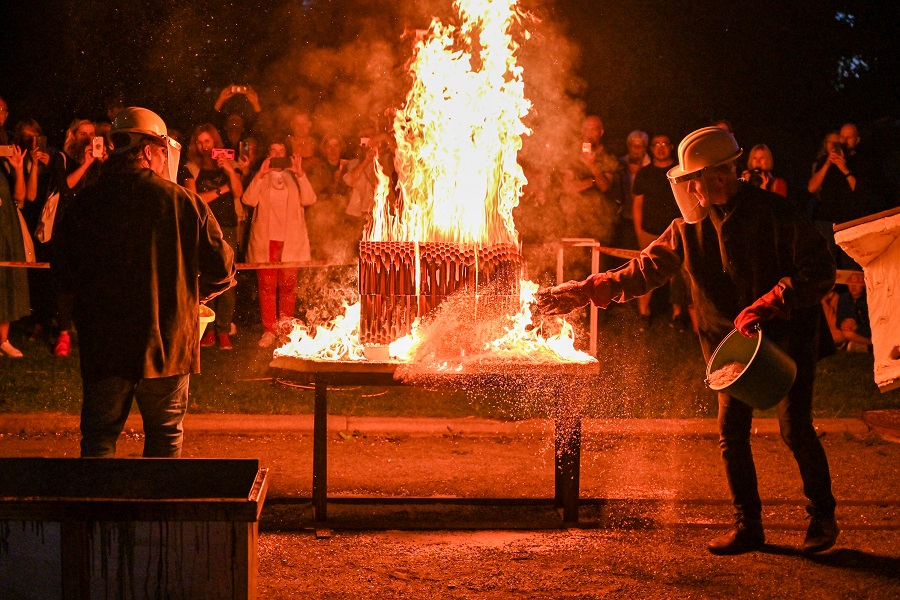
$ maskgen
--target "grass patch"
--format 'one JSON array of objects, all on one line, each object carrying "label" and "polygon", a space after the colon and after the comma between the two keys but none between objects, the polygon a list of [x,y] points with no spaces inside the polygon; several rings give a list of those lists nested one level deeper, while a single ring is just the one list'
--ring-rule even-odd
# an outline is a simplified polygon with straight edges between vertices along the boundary
[{"label": "grass patch", "polygon": [[[704,387],[705,368],[699,344],[692,332],[679,332],[668,326],[668,318],[658,317],[648,332],[639,333],[635,308],[624,304],[609,311],[600,327],[598,356],[602,372],[601,383],[589,391],[584,413],[591,417],[683,418],[716,416],[716,396]],[[268,368],[272,352],[255,345],[261,332],[242,326],[231,352],[203,348],[201,360],[202,373],[191,378],[191,413],[302,414],[313,413],[313,390],[277,383]],[[446,417],[455,418],[471,416],[509,420],[547,416],[554,400],[543,390],[528,390],[525,394],[501,390],[458,391],[405,387],[354,387],[329,391],[329,412],[344,415]],[[70,358],[55,358],[45,344],[27,341],[20,330],[14,328],[12,342],[25,353],[25,359],[0,359],[0,412],[59,412],[76,414],[80,411],[81,393],[77,346]],[[900,408],[900,389],[881,395],[873,381],[873,355],[843,353],[821,360],[816,384],[814,406],[817,417],[856,417],[868,409]],[[774,417],[774,409],[757,414]],[[587,341],[586,332],[578,338]]]}]

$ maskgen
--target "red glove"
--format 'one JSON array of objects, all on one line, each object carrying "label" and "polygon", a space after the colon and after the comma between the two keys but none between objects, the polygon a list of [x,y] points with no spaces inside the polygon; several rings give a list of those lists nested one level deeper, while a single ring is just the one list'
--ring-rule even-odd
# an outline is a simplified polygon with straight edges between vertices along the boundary
[{"label": "red glove", "polygon": [[780,285],[776,285],[772,290],[764,295],[740,313],[734,321],[735,328],[746,337],[753,337],[759,324],[776,317],[786,320],[790,315],[790,310],[784,298],[784,288]]},{"label": "red glove", "polygon": [[543,288],[536,293],[535,300],[537,311],[542,314],[553,315],[567,314],[592,302],[603,309],[611,302],[611,288],[608,278],[605,273],[592,276],[582,281],[570,281],[551,288]]}]

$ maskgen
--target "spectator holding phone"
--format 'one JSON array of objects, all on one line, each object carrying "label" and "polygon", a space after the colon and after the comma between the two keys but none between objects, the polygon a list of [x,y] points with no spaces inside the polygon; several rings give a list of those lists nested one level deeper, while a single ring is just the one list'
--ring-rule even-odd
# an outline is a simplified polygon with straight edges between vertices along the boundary
[{"label": "spectator holding phone", "polygon": [[[223,148],[223,141],[217,129],[210,122],[197,127],[193,132],[188,148],[189,159],[186,166],[193,177],[185,179],[185,187],[197,193],[212,211],[221,228],[224,239],[232,247],[236,246],[239,217],[242,213],[241,200],[243,189],[240,174],[236,169],[235,154],[233,150]],[[216,314],[215,325],[209,327],[201,342],[202,347],[218,346],[221,350],[232,350],[233,346],[230,339],[236,299],[236,288],[231,288],[212,300],[208,305]]]},{"label": "spectator holding phone", "polygon": [[852,128],[855,133],[855,126],[845,125],[840,132],[830,133],[826,138],[823,149],[813,167],[812,175],[808,184],[808,191],[817,196],[814,218],[815,226],[826,239],[839,269],[853,268],[855,263],[834,241],[834,224],[848,221],[864,216],[867,208],[864,199],[856,191],[858,181],[847,156],[851,150],[850,146],[842,143],[844,129]]},{"label": "spectator holding phone", "polygon": [[[25,261],[27,257],[23,236],[24,234],[19,209],[25,199],[26,189],[23,163],[25,154],[18,146],[12,146],[12,156],[0,158],[0,261]],[[20,358],[24,355],[11,344],[8,338],[10,323],[30,314],[30,306],[27,274],[23,268],[0,267],[0,357]]]},{"label": "spectator holding phone", "polygon": [[225,135],[222,147],[232,149],[239,153],[240,143],[248,134],[262,109],[260,105],[257,92],[250,85],[239,85],[232,83],[221,90],[214,106],[216,117],[214,121],[221,123]]},{"label": "spectator holding phone", "polygon": [[[302,167],[302,159],[298,156],[288,157],[285,143],[278,141],[270,144],[268,154],[247,189],[242,199],[243,203],[254,209],[247,254],[248,261],[256,263],[311,261],[310,244],[306,228],[305,208],[316,203],[316,194]],[[262,269],[257,270],[260,308],[264,331],[258,346],[269,347],[277,340],[277,326],[279,321],[293,318],[297,292],[298,268]]]},{"label": "spectator holding phone", "polygon": [[[36,251],[36,261],[41,262],[48,262],[50,258],[46,245],[41,243],[34,235],[41,220],[42,211],[46,203],[50,181],[49,165],[51,156],[46,139],[39,124],[33,119],[27,119],[17,123],[15,133],[15,144],[23,149],[29,149],[24,159],[24,174],[26,181],[26,190],[25,203],[21,210]],[[52,321],[55,311],[55,301],[49,272],[45,269],[28,269],[28,278],[34,327],[30,336],[31,340],[40,340],[52,327]]]},{"label": "spectator holding phone", "polygon": [[[92,121],[84,119],[75,119],[68,128],[62,152],[53,156],[50,162],[49,169],[51,173],[50,188],[60,193],[48,249],[51,260],[53,256],[53,240],[64,217],[68,206],[75,201],[79,193],[98,180],[102,163],[106,160],[107,154],[101,138],[97,138],[95,125]],[[72,300],[68,294],[59,292],[55,294],[56,300],[56,315],[59,332],[53,351],[55,356],[66,357],[70,355],[72,342]],[[37,250],[43,253],[43,249]]]},{"label": "spectator holding phone", "polygon": [[758,144],[750,150],[747,162],[747,168],[743,171],[741,179],[761,188],[778,194],[786,198],[788,193],[786,180],[773,174],[774,162],[773,154],[766,144]]}]

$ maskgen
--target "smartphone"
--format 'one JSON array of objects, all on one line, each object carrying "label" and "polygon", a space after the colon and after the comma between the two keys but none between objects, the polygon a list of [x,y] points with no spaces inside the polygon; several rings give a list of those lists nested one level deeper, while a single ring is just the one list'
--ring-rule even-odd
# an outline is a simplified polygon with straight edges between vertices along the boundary
[{"label": "smartphone", "polygon": [[360,140],[360,146],[363,147],[368,147],[370,142],[370,138],[368,137],[361,137]]},{"label": "smartphone", "polygon": [[216,161],[220,158],[225,158],[233,161],[235,157],[235,153],[234,150],[225,148],[213,148],[211,152],[211,156],[212,160]]},{"label": "smartphone", "polygon": [[240,142],[239,147],[239,156],[249,157],[250,151],[250,146],[249,142]]},{"label": "smartphone", "polygon": [[91,153],[94,158],[101,158],[104,154],[105,150],[104,137],[93,137],[91,141],[92,148]]},{"label": "smartphone", "polygon": [[14,145],[0,145],[0,157],[10,157],[14,155]]},{"label": "smartphone", "polygon": [[45,153],[47,152],[47,137],[42,135],[36,136],[35,141],[35,146],[38,151]]},{"label": "smartphone", "polygon": [[590,143],[583,143],[582,146],[582,152],[585,153],[591,153],[592,151],[592,144]]},{"label": "smartphone", "polygon": [[245,94],[248,90],[248,86],[242,85],[232,85],[231,88],[232,93],[239,94]]},{"label": "smartphone", "polygon": [[292,162],[290,157],[272,157],[269,164],[270,168],[275,169],[286,169],[292,166]]}]

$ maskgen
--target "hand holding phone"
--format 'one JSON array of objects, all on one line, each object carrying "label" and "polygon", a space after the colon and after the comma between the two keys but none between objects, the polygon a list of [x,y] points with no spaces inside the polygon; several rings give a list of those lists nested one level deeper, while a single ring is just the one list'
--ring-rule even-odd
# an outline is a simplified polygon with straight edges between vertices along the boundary
[{"label": "hand holding phone", "polygon": [[272,169],[287,169],[292,166],[292,162],[290,157],[270,157],[269,167]]},{"label": "hand holding phone", "polygon": [[99,136],[95,137],[92,137],[91,144],[91,153],[94,158],[102,158],[105,152],[104,138]]},{"label": "hand holding phone", "polygon": [[234,150],[226,148],[213,148],[211,151],[211,158],[214,162],[221,158],[224,158],[228,160],[233,161],[235,157],[235,153]]}]

